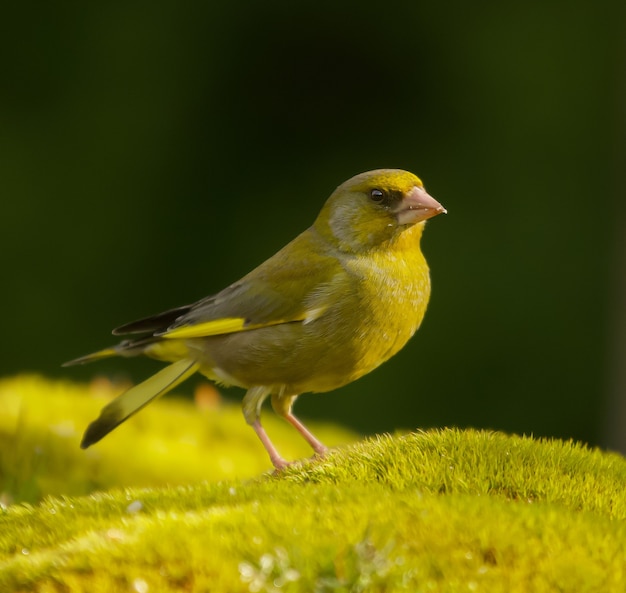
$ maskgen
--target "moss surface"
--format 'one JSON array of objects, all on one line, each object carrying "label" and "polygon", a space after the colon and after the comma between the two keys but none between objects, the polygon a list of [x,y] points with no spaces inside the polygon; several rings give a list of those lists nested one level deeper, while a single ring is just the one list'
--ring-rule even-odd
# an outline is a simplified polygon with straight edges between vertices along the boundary
[{"label": "moss surface", "polygon": [[114,489],[81,497],[49,497],[36,505],[10,505],[0,512],[0,591],[112,591],[387,592],[391,591],[588,592],[621,592],[626,591],[626,462],[621,456],[588,449],[573,442],[543,440],[477,431],[443,430],[371,439],[333,451],[324,459],[297,464],[278,474],[268,474],[252,479],[162,487]]}]

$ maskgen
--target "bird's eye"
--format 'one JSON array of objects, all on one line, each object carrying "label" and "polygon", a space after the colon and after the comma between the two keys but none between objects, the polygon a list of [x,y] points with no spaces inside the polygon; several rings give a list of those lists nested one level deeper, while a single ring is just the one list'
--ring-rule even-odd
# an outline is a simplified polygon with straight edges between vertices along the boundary
[{"label": "bird's eye", "polygon": [[374,188],[376,189],[372,189],[370,193],[370,197],[372,201],[379,204],[383,202],[385,198],[385,194],[382,190],[378,189]]}]

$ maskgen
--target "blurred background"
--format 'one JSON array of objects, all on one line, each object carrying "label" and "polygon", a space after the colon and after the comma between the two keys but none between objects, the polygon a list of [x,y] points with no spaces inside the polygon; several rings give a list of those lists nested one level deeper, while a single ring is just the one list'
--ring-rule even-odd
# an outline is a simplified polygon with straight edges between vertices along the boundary
[{"label": "blurred background", "polygon": [[[151,361],[113,361],[90,367],[60,369],[61,362],[113,343],[109,330],[127,321],[200,299],[239,278],[311,224],[328,194],[348,177],[371,168],[396,167],[415,171],[450,213],[429,222],[423,242],[433,281],[432,301],[421,330],[399,355],[367,377],[332,394],[306,395],[295,408],[302,417],[332,419],[365,433],[444,426],[475,427],[580,440],[625,451],[626,397],[626,209],[624,173],[626,21],[622,2],[570,1],[511,3],[422,2],[178,3],[158,1],[149,3],[22,3],[3,24],[0,93],[0,260],[2,267],[2,377],[31,371],[83,381],[103,372],[141,380],[159,366]],[[241,398],[241,390],[228,390],[228,397]]]}]

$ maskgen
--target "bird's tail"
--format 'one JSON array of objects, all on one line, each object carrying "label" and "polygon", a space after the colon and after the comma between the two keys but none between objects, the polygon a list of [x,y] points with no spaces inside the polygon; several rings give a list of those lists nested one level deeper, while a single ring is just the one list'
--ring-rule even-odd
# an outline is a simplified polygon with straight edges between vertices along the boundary
[{"label": "bird's tail", "polygon": [[66,362],[61,365],[65,367],[84,364],[118,355],[119,353],[115,347],[110,347]]},{"label": "bird's tail", "polygon": [[[101,410],[99,417],[88,426],[81,442],[81,448],[85,449],[100,440],[115,428],[155,399],[163,395],[184,381],[197,371],[200,365],[196,361],[189,359],[182,359],[167,366],[146,380],[130,389],[112,401]],[[101,358],[109,355],[104,354],[96,353],[89,356]]]},{"label": "bird's tail", "polygon": [[86,364],[99,360],[109,358],[115,356],[133,357],[145,353],[148,347],[160,341],[160,338],[150,337],[134,340],[125,340],[114,346],[103,349],[80,357],[69,361],[62,364],[63,367]]}]

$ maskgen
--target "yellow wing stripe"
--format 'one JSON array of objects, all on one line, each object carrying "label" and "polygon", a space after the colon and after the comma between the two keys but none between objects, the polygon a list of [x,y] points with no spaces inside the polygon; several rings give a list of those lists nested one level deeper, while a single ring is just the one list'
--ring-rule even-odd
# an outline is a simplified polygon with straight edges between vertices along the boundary
[{"label": "yellow wing stripe", "polygon": [[245,327],[245,319],[241,318],[223,318],[197,324],[179,327],[162,334],[162,337],[168,339],[174,339],[197,338],[238,332],[248,328]]},{"label": "yellow wing stripe", "polygon": [[245,319],[239,318],[225,318],[177,328],[160,335],[167,339],[176,339],[197,338],[213,336],[252,330],[267,327],[296,322],[308,322],[308,316],[304,314],[291,320],[274,320],[270,322],[255,324],[246,324]]}]

